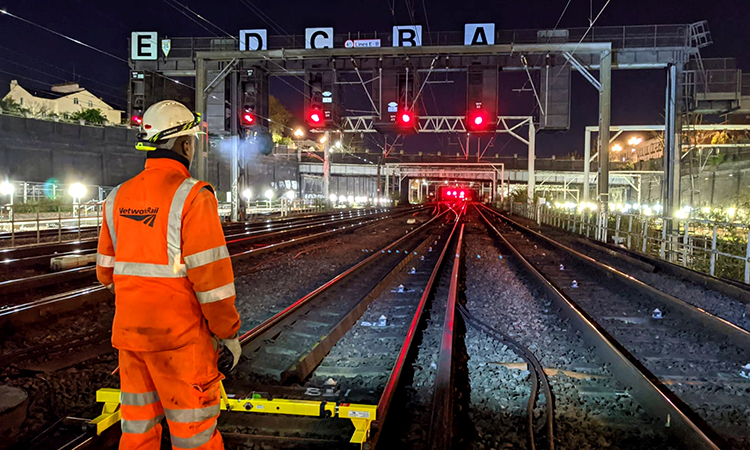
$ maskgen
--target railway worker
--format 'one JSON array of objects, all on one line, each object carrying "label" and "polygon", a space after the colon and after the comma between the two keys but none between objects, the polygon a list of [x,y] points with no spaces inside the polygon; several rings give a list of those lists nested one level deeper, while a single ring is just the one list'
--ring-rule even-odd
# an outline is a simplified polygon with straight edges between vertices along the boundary
[{"label": "railway worker", "polygon": [[200,118],[177,101],[162,101],[148,108],[143,117],[137,149],[147,151],[144,170],[112,191],[105,203],[105,219],[98,244],[97,275],[100,282],[114,292],[116,308],[112,332],[112,345],[119,350],[121,387],[122,433],[119,449],[160,449],[161,421],[166,415],[173,449],[223,449],[223,442],[216,425],[220,409],[220,381],[224,378],[217,368],[218,348],[223,345],[233,354],[233,368],[242,353],[237,335],[241,321],[234,305],[235,297],[234,276],[218,212],[217,200],[210,184],[190,178],[189,169],[196,147]]}]

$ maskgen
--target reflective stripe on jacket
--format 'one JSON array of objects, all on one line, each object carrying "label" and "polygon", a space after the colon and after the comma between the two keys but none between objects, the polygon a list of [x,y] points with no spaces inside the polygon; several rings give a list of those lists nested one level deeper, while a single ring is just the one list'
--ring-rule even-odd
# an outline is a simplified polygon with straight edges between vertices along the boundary
[{"label": "reflective stripe on jacket", "polygon": [[113,347],[134,351],[159,351],[179,348],[204,331],[206,323],[211,332],[221,338],[228,338],[238,332],[240,321],[234,305],[235,293],[233,273],[218,212],[217,201],[209,184],[191,178],[186,168],[177,161],[169,159],[148,159],[144,171],[112,191],[104,204],[105,218],[98,245],[97,275],[100,282],[114,290],[116,297],[116,309],[113,327]]}]

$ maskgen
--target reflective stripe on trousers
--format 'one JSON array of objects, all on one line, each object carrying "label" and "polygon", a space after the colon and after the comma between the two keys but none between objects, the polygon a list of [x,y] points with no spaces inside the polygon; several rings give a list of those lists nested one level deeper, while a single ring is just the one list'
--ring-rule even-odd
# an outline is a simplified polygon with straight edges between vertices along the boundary
[{"label": "reflective stripe on trousers", "polygon": [[214,421],[212,425],[207,429],[192,436],[193,437],[185,438],[179,437],[172,434],[170,436],[173,448],[188,449],[193,449],[206,444],[212,437],[216,427],[216,421]]},{"label": "reflective stripe on trousers", "polygon": [[127,433],[140,434],[146,433],[151,430],[162,421],[165,415],[160,415],[155,418],[143,420],[131,420],[121,419],[121,428],[123,433]]},{"label": "reflective stripe on trousers", "polygon": [[157,391],[152,391],[148,392],[142,393],[137,393],[121,392],[120,396],[120,400],[121,404],[131,406],[144,406],[159,401],[160,399]]}]

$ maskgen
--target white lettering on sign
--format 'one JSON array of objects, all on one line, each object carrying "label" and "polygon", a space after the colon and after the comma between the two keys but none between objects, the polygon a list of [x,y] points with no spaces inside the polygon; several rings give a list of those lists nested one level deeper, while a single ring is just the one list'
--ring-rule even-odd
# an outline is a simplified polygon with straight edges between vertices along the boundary
[{"label": "white lettering on sign", "polygon": [[414,25],[410,26],[393,26],[393,47],[422,46],[422,25]]},{"label": "white lettering on sign", "polygon": [[494,45],[495,41],[495,24],[491,23],[485,23],[481,24],[465,24],[465,28],[464,45]]},{"label": "white lettering on sign", "polygon": [[157,32],[131,32],[131,60],[154,60],[158,59],[158,48],[157,43],[158,37]]},{"label": "white lettering on sign", "polygon": [[267,29],[246,29],[244,30],[240,30],[239,35],[239,51],[250,51],[267,50]]},{"label": "white lettering on sign", "polygon": [[305,28],[305,48],[312,49],[333,48],[333,28],[330,27],[326,28]]},{"label": "white lettering on sign", "polygon": [[359,39],[357,40],[349,40],[345,41],[345,48],[370,48],[381,47],[381,39]]}]

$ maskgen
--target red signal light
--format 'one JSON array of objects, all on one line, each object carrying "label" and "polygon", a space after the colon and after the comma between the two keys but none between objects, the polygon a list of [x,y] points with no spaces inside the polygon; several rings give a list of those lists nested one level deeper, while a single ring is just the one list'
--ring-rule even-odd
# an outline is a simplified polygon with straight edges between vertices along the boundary
[{"label": "red signal light", "polygon": [[397,123],[400,127],[404,127],[413,128],[415,125],[416,119],[413,111],[406,109],[400,109],[397,114],[396,119],[397,119]]},{"label": "red signal light", "polygon": [[135,115],[131,117],[131,121],[136,124],[141,125],[143,121],[142,117],[138,116],[139,115]]},{"label": "red signal light", "polygon": [[313,108],[308,111],[306,115],[307,121],[311,127],[319,127],[324,125],[324,121],[325,117],[323,111],[318,108]]},{"label": "red signal light", "polygon": [[479,109],[471,111],[468,115],[467,120],[467,128],[471,131],[487,131],[487,128],[491,126],[490,119],[486,111]]},{"label": "red signal light", "polygon": [[244,113],[242,116],[242,120],[244,125],[254,125],[256,120],[256,118],[254,114],[250,113]]}]

